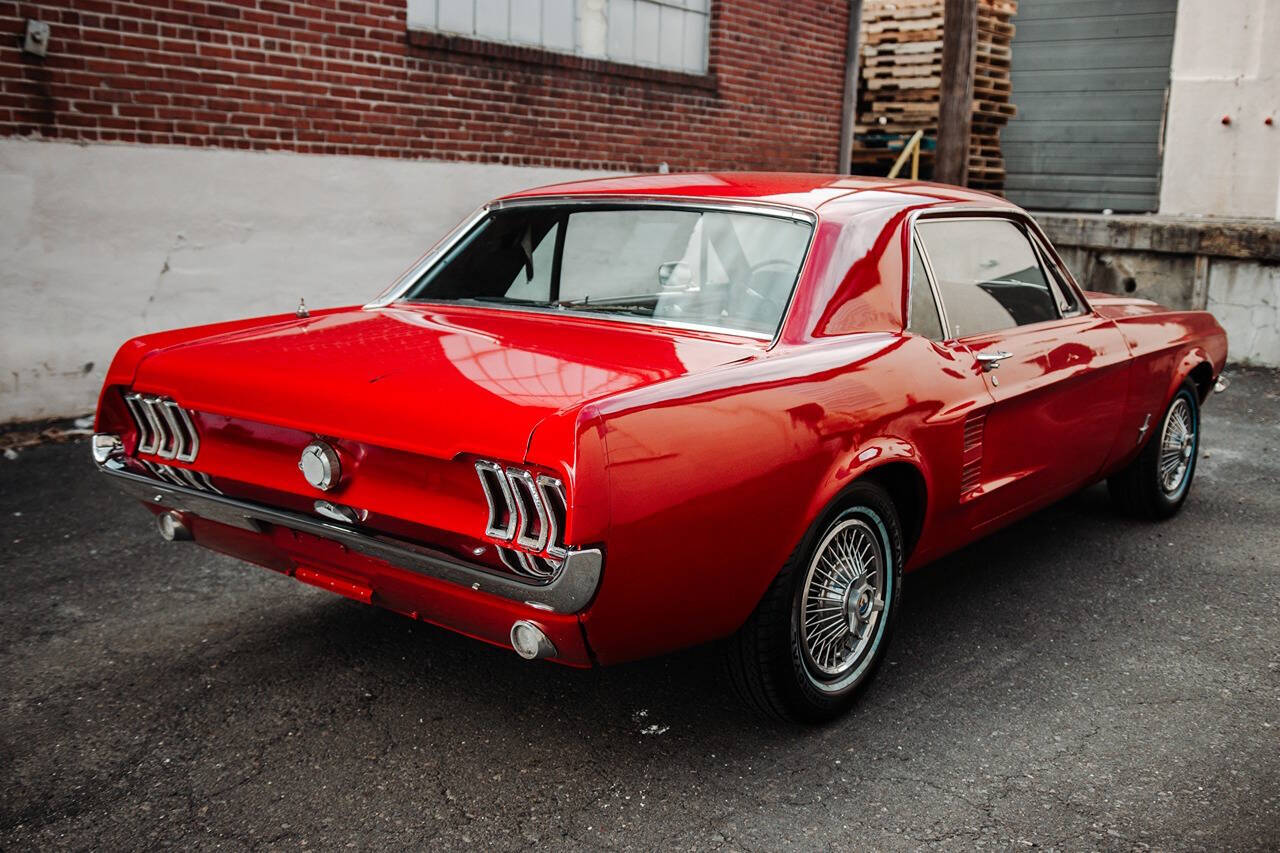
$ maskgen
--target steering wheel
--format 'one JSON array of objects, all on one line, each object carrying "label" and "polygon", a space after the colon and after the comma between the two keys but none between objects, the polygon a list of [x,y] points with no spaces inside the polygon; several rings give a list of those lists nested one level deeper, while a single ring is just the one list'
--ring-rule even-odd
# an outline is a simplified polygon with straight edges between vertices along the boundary
[{"label": "steering wheel", "polygon": [[[786,308],[786,299],[780,299],[771,291],[763,293],[748,284],[743,290],[744,294],[764,305],[776,308],[780,316]],[[776,266],[780,272],[790,271],[794,266],[793,261],[779,258],[763,261],[750,265],[748,271],[753,282],[758,274]]]}]

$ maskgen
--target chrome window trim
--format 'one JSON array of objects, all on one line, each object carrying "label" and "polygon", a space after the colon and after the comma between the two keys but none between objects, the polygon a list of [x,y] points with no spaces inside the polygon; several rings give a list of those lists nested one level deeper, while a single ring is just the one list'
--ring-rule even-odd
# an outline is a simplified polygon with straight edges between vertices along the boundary
[{"label": "chrome window trim", "polygon": [[[1029,214],[1019,208],[958,205],[945,205],[912,211],[907,218],[913,239],[920,238],[916,227],[920,220],[934,219],[951,221],[1005,219],[1022,228],[1035,251],[1035,238],[1041,240],[1045,246],[1052,246]],[[1054,309],[1059,311],[1059,317],[1053,319],[1030,324],[1013,326],[972,335],[956,336],[953,332],[947,319],[946,335],[942,343],[959,343],[967,338],[1007,332],[1012,329],[1029,329],[1078,319],[1082,316],[1093,314],[1093,310],[1074,279],[1067,274],[1065,279],[1074,290],[1082,310],[1078,313],[1063,317],[1057,304]],[[931,278],[936,279],[923,239],[919,241]],[[945,320],[947,311],[939,288],[936,292]],[[1054,251],[1051,256],[1059,270],[1067,272]]]},{"label": "chrome window trim", "polygon": [[1077,291],[1066,270],[1050,253],[1048,246],[1038,233],[1030,230],[1028,232],[1041,264],[1050,275],[1050,283],[1059,299],[1063,298],[1062,290],[1067,289],[1076,301],[1076,308],[1070,312],[1063,312],[1059,304],[1059,309],[1062,319],[1068,319],[1080,316],[1086,313],[1086,304]]},{"label": "chrome window trim", "polygon": [[569,550],[560,570],[551,580],[540,583],[461,561],[434,549],[362,530],[336,522],[170,484],[129,472],[119,463],[110,460],[97,468],[112,479],[121,490],[155,509],[184,513],[261,534],[267,524],[307,533],[341,543],[354,552],[382,560],[399,568],[510,600],[559,613],[570,614],[583,610],[594,596],[602,577],[603,555],[598,547]]},{"label": "chrome window trim", "polygon": [[[373,301],[363,305],[364,311],[384,308],[402,300],[405,294],[438,262],[464,240],[491,212],[518,207],[562,207],[610,209],[640,207],[745,213],[768,216],[810,224],[811,231],[775,331],[768,333],[711,324],[703,324],[562,308],[516,305],[485,305],[502,311],[518,311],[558,316],[587,317],[606,321],[718,334],[733,337],[743,337],[775,344],[789,320],[801,280],[806,270],[817,233],[818,216],[815,212],[799,207],[774,202],[679,198],[606,194],[586,196],[571,195],[499,199],[482,206],[451,231],[412,267]],[[413,304],[466,305],[459,300],[414,299]]]},{"label": "chrome window trim", "polygon": [[[776,337],[767,333],[736,329],[729,327],[626,315],[539,306],[495,303],[483,305],[484,310],[494,309],[505,311],[563,318],[568,317],[594,319],[612,323],[626,323],[659,328],[668,328],[713,334],[727,337],[746,338],[763,342],[772,342]],[[419,299],[412,302],[416,305],[430,305],[480,307],[461,300],[441,300]]]},{"label": "chrome window trim", "polygon": [[373,300],[362,307],[366,310],[384,307],[399,299],[428,269],[467,235],[490,211],[492,205],[486,204],[477,209],[457,224],[404,273]]},{"label": "chrome window trim", "polygon": [[671,197],[660,195],[597,194],[585,195],[565,194],[557,196],[535,196],[499,199],[489,204],[490,210],[499,210],[514,207],[566,207],[588,208],[645,207],[678,209],[709,210],[766,215],[814,224],[818,218],[814,212],[801,207],[775,202],[752,200],[745,201],[710,198],[704,200],[687,197]]},{"label": "chrome window trim", "polygon": [[[926,283],[930,290],[942,329],[943,334],[940,342],[948,340],[950,325],[932,267],[919,236],[912,225],[910,236],[911,247],[920,254],[925,274]],[[908,277],[909,281],[908,288],[914,286],[914,265],[911,261],[911,249],[909,249],[907,266],[909,270]],[[908,332],[910,325],[911,293],[908,289],[907,298],[908,317],[903,330]]]}]

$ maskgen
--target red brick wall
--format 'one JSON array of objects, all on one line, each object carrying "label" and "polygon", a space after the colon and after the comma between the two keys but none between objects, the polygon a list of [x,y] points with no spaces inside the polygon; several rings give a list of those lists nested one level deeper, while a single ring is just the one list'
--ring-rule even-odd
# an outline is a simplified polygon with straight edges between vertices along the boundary
[{"label": "red brick wall", "polygon": [[[73,2],[0,2],[0,134],[79,141],[168,144],[460,160],[543,166],[651,171],[663,160],[674,170],[715,169],[835,170],[837,159],[847,3],[839,0],[800,0],[783,4],[761,0],[714,0],[708,75],[665,72],[423,33],[406,34],[405,0],[221,0],[77,0]],[[38,60],[18,50],[27,17],[43,19],[52,26],[49,57]]]}]

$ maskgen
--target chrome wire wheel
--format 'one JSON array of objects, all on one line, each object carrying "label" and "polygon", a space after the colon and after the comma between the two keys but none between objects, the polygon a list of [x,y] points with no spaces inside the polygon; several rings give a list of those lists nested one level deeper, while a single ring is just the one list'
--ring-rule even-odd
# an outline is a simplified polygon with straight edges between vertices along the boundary
[{"label": "chrome wire wheel", "polygon": [[1196,449],[1196,435],[1195,416],[1187,399],[1183,396],[1178,396],[1170,407],[1163,425],[1158,462],[1158,475],[1161,489],[1168,497],[1176,496],[1185,486]]},{"label": "chrome wire wheel", "polygon": [[868,523],[860,518],[849,518],[835,525],[823,539],[809,565],[801,596],[800,636],[807,663],[816,676],[824,680],[839,679],[859,663],[876,635],[885,607],[885,557],[880,537]]}]

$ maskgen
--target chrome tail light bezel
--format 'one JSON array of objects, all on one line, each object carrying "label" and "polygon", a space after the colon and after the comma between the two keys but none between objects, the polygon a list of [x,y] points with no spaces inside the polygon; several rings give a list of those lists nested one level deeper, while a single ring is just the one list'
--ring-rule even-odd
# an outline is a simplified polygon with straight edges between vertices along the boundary
[{"label": "chrome tail light bezel", "polygon": [[567,525],[568,507],[563,484],[560,479],[541,474],[535,479],[545,512],[546,543],[545,548],[547,554],[555,558],[562,559],[568,554],[563,538]]},{"label": "chrome tail light bezel", "polygon": [[511,488],[518,520],[515,535],[515,543],[521,547],[533,552],[541,552],[546,546],[548,529],[547,516],[534,476],[524,469],[509,467],[506,471],[506,476]]},{"label": "chrome tail light bezel", "polygon": [[517,523],[514,500],[503,467],[496,463],[480,459],[474,464],[488,507],[489,513],[485,533],[488,537],[508,542],[514,536]]},{"label": "chrome tail light bezel", "polygon": [[189,412],[171,398],[134,392],[128,392],[123,396],[137,431],[136,453],[154,455],[162,459],[192,464],[198,455],[200,444],[199,434]]},{"label": "chrome tail light bezel", "polygon": [[537,474],[517,466],[507,466],[488,460],[477,460],[475,466],[488,509],[485,536],[504,544],[497,548],[504,565],[513,572],[544,580],[553,579],[558,573],[568,552],[564,538],[567,527],[568,506],[563,480],[546,474]]}]

